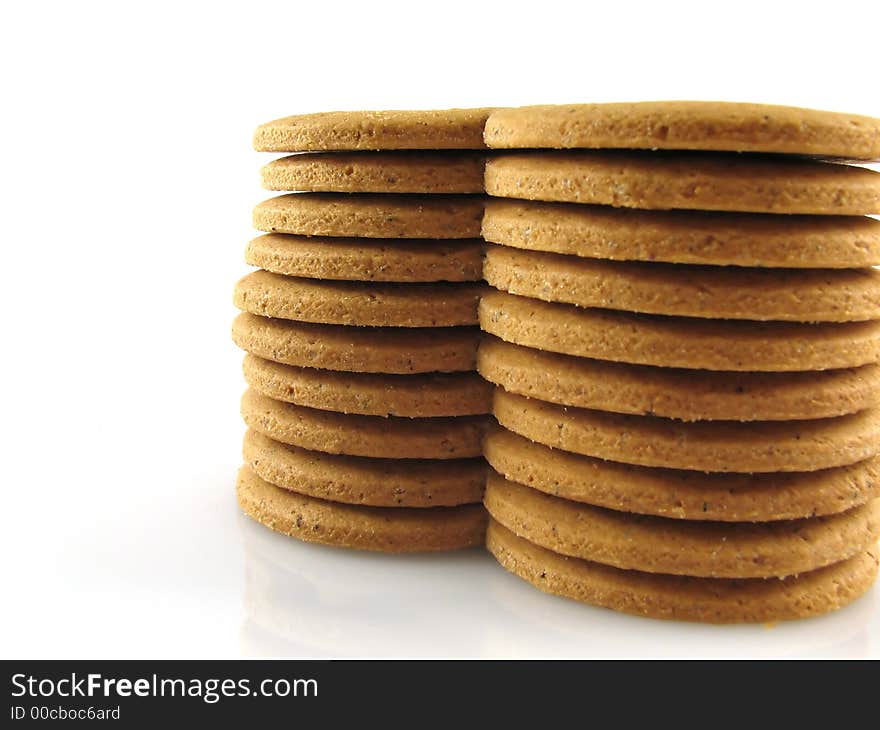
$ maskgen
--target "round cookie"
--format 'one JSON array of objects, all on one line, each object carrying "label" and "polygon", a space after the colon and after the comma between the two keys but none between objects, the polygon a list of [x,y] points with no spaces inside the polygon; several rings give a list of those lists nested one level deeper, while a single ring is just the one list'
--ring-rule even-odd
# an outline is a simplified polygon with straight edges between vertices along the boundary
[{"label": "round cookie", "polygon": [[261,231],[313,236],[391,238],[461,239],[479,237],[483,207],[483,196],[453,195],[412,195],[317,193],[298,193],[278,196],[259,203],[253,211],[253,226]]},{"label": "round cookie", "polygon": [[254,147],[257,151],[284,152],[337,150],[383,150],[480,149],[485,147],[483,140],[483,128],[492,108],[471,109],[360,111],[342,111],[305,114],[285,117],[260,125],[254,135]]},{"label": "round cookie", "polygon": [[249,429],[244,438],[243,451],[244,460],[257,476],[273,485],[302,494],[331,501],[373,506],[426,508],[481,502],[485,481],[486,464],[479,458],[452,460],[384,459],[330,454],[308,450],[275,441]]},{"label": "round cookie", "polygon": [[244,393],[241,403],[241,413],[246,424],[251,428],[274,440],[309,450],[354,456],[407,459],[458,459],[479,456],[481,452],[481,440],[486,430],[487,420],[479,416],[416,419],[342,414],[299,406],[274,400],[249,389]]},{"label": "round cookie", "polygon": [[481,279],[482,257],[482,241],[478,239],[420,240],[399,240],[325,237],[321,238],[283,234],[265,234],[252,240],[246,248],[245,259],[248,264],[279,274],[299,277],[336,280],[403,282],[477,281]]},{"label": "round cookie", "polygon": [[872,363],[855,368],[808,372],[778,373],[699,371],[617,363],[546,352],[509,343],[488,335],[480,344],[477,357],[477,369],[484,378],[512,393],[563,405],[635,415],[652,415],[689,421],[710,420],[753,421],[800,420],[844,415],[880,404],[880,364]]},{"label": "round cookie", "polygon": [[742,157],[737,155],[611,151],[591,152],[546,152],[505,154],[488,160],[485,172],[486,193],[493,196],[534,200],[597,204],[618,207],[661,210],[674,209],[790,214],[863,215],[880,212],[880,172],[847,165],[795,158]]},{"label": "round cookie", "polygon": [[479,504],[421,509],[401,507],[371,507],[330,502],[276,487],[262,480],[246,466],[239,471],[237,487],[238,502],[245,513],[270,529],[305,541],[337,546],[394,553],[448,550],[476,546],[483,542],[487,517]]},{"label": "round cookie", "polygon": [[791,472],[810,471],[855,463],[880,454],[880,409],[870,409],[853,414],[827,419],[747,423],[720,421],[690,423],[648,416],[624,415],[560,406],[508,393],[498,388],[494,397],[493,412],[500,425],[533,441],[575,453],[630,464],[714,472]]},{"label": "round cookie", "polygon": [[590,358],[656,366],[729,371],[797,371],[851,368],[880,360],[880,321],[818,324],[710,320],[640,314],[599,309],[582,309],[571,305],[545,302],[489,289],[480,299],[479,316],[481,329],[506,341],[542,350]]},{"label": "round cookie", "polygon": [[352,373],[299,367],[278,363],[249,354],[245,357],[243,365],[245,380],[255,390],[270,398],[316,409],[373,416],[424,417],[441,417],[485,414],[491,412],[492,386],[474,372],[397,375],[366,373]]},{"label": "round cookie", "polygon": [[316,323],[364,326],[423,327],[444,327],[477,324],[477,302],[484,287],[481,283],[384,283],[332,281],[290,277],[259,270],[242,277],[235,287],[234,302],[239,309],[261,316]]},{"label": "round cookie", "polygon": [[364,328],[306,323],[259,316],[244,312],[233,321],[232,340],[245,351],[273,361],[296,366],[355,372],[399,374],[434,372],[458,372],[474,370],[480,331],[475,327],[422,328]]},{"label": "round cookie", "polygon": [[783,577],[813,570],[850,558],[871,548],[880,537],[880,502],[873,500],[868,504],[831,516],[763,523],[718,523],[672,520],[663,517],[628,514],[554,497],[505,479],[490,471],[487,479],[484,503],[491,517],[523,539],[557,553],[625,569],[653,573],[716,578],[758,578]]},{"label": "round cookie", "polygon": [[786,579],[712,579],[662,575],[619,569],[584,560],[559,555],[518,537],[490,518],[487,534],[487,548],[504,568],[545,592],[570,598],[586,603],[645,617],[713,623],[765,623],[820,615],[843,607],[865,593],[877,577],[878,559],[875,551],[868,551],[840,563]]},{"label": "round cookie", "polygon": [[657,101],[651,102],[529,106],[494,111],[486,122],[484,140],[490,148],[612,148],[784,153],[855,159],[880,159],[880,119],[864,116],[786,106],[731,102],[683,101]]},{"label": "round cookie", "polygon": [[859,268],[880,264],[880,221],[865,217],[774,215],[692,211],[657,211],[512,200],[487,199],[482,228],[483,239],[511,247],[602,259],[648,261],[688,264],[789,268]]},{"label": "round cookie", "polygon": [[880,496],[880,458],[876,457],[850,465],[818,471],[759,474],[707,473],[630,465],[583,456],[538,444],[504,429],[492,429],[483,442],[484,456],[491,466],[504,477],[554,496],[620,511],[686,520],[706,520],[720,522],[761,522],[798,519],[840,513]]},{"label": "round cookie", "polygon": [[678,265],[661,263],[604,261],[490,245],[486,251],[482,275],[490,285],[510,293],[548,301],[634,312],[706,318],[808,322],[841,322],[880,319],[880,271],[871,268],[840,270],[783,270],[777,269]]},{"label": "round cookie", "polygon": [[432,194],[483,193],[484,154],[471,152],[397,151],[393,152],[329,152],[318,154],[299,154],[275,160],[262,167],[261,173],[263,188],[278,191],[340,192],[347,193],[403,193]]}]

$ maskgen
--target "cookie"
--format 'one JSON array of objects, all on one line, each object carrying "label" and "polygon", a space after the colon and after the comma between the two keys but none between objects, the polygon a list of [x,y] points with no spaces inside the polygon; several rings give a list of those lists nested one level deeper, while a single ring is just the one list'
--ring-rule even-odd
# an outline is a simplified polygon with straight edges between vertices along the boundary
[{"label": "cookie", "polygon": [[477,239],[433,240],[412,240],[312,237],[278,234],[265,234],[252,240],[246,248],[245,259],[248,264],[279,274],[299,277],[338,280],[400,282],[476,281],[481,279],[482,255],[482,241]]},{"label": "cookie", "polygon": [[400,152],[330,152],[318,154],[300,154],[275,160],[264,166],[261,171],[263,187],[270,190],[288,191],[363,193],[406,193],[429,194],[482,193],[484,189],[483,181],[484,155],[471,152]]},{"label": "cookie", "polygon": [[546,351],[604,360],[669,367],[732,371],[805,371],[855,367],[880,360],[880,321],[818,324],[710,320],[639,314],[599,309],[584,309],[566,304],[551,303],[490,290],[480,300],[479,317],[481,329],[506,341]]},{"label": "cookie", "polygon": [[713,623],[775,622],[824,614],[847,605],[866,592],[877,576],[878,556],[873,549],[834,565],[783,579],[719,579],[672,576],[620,569],[580,559],[562,556],[528,542],[490,519],[487,534],[487,547],[503,567],[543,591],[591,604],[644,617]]},{"label": "cookie", "polygon": [[591,152],[548,152],[504,154],[488,160],[485,172],[486,193],[493,196],[534,200],[597,204],[628,208],[665,210],[676,209],[796,214],[863,215],[880,212],[880,172],[854,166],[810,160],[698,153],[605,151]]},{"label": "cookie", "polygon": [[508,393],[498,388],[494,397],[493,412],[500,425],[533,441],[579,454],[631,464],[715,472],[785,472],[810,471],[854,463],[880,454],[880,409],[875,408],[831,419],[745,423],[718,421],[690,423],[649,416],[636,416],[560,406]]},{"label": "cookie", "polygon": [[399,374],[434,372],[456,372],[474,370],[480,332],[476,327],[408,328],[355,327],[315,324],[258,316],[244,312],[233,321],[232,340],[245,351],[273,361],[296,366],[355,372]]},{"label": "cookie", "polygon": [[687,520],[706,520],[718,522],[761,522],[788,520],[834,514],[854,508],[880,496],[880,458],[876,457],[846,466],[809,472],[768,473],[764,474],[707,473],[628,465],[566,452],[535,443],[504,429],[494,428],[484,440],[484,457],[494,469],[508,479],[555,496],[620,511]]},{"label": "cookie", "polygon": [[857,368],[808,372],[772,373],[701,371],[616,363],[545,352],[509,343],[487,335],[478,349],[477,368],[482,376],[509,392],[558,404],[626,414],[652,415],[689,421],[708,420],[753,421],[796,420],[837,416],[880,405],[880,364],[872,363]]},{"label": "cookie", "polygon": [[880,271],[870,268],[842,270],[799,270],[681,265],[660,263],[606,261],[490,245],[486,251],[483,274],[490,285],[510,293],[548,301],[634,312],[721,319],[769,320],[804,322],[835,322],[860,321],[880,318]]},{"label": "cookie", "polygon": [[477,458],[452,460],[382,459],[331,454],[308,450],[275,441],[253,430],[248,430],[244,439],[243,451],[244,461],[258,477],[273,485],[302,494],[330,501],[372,506],[425,508],[475,503],[482,499],[486,470],[484,460]]},{"label": "cookie", "polygon": [[775,215],[692,211],[644,211],[633,209],[497,199],[487,199],[482,231],[485,240],[512,247],[601,259],[667,262],[671,263],[789,268],[858,268],[880,264],[880,221],[864,217]]},{"label": "cookie", "polygon": [[474,372],[397,375],[366,373],[352,373],[299,367],[278,363],[251,355],[246,355],[243,366],[245,380],[255,390],[273,399],[322,410],[374,416],[425,417],[458,416],[491,413],[492,386]]},{"label": "cookie", "polygon": [[612,148],[784,153],[856,159],[880,159],[880,119],[865,116],[785,106],[745,103],[693,101],[658,101],[652,102],[530,106],[493,111],[486,122],[484,138],[488,146],[494,148]]},{"label": "cookie", "polygon": [[490,471],[487,479],[484,503],[490,515],[499,523],[523,539],[557,553],[630,570],[677,575],[719,578],[763,578],[793,575],[842,561],[873,547],[880,536],[880,502],[873,500],[868,504],[831,516],[763,523],[728,523],[695,522],[619,512],[555,497],[505,479]]},{"label": "cookie", "polygon": [[238,503],[246,514],[271,529],[302,540],[335,546],[395,553],[448,550],[476,546],[483,542],[487,517],[479,504],[421,509],[401,507],[371,507],[330,502],[276,487],[262,480],[246,466],[239,471],[237,490]]},{"label": "cookie", "polygon": [[481,440],[486,430],[487,420],[479,415],[450,418],[424,418],[416,419],[357,415],[334,413],[277,401],[249,389],[243,395],[241,405],[242,418],[249,427],[274,440],[306,449],[334,454],[383,458],[416,459],[458,459],[478,456],[481,452]]},{"label": "cookie", "polygon": [[442,327],[477,324],[477,301],[484,287],[479,283],[377,283],[321,280],[290,277],[259,270],[242,278],[235,287],[234,302],[239,309],[262,316],[315,323],[366,326],[421,327]]},{"label": "cookie", "polygon": [[390,238],[463,239],[479,237],[483,207],[483,196],[451,195],[412,195],[317,193],[298,193],[278,196],[259,203],[253,211],[253,227],[262,231],[312,236]]},{"label": "cookie", "polygon": [[334,150],[389,150],[480,149],[485,147],[483,140],[483,127],[492,109],[473,109],[363,111],[342,111],[305,114],[285,117],[260,125],[254,134],[254,147],[257,151],[286,152]]}]

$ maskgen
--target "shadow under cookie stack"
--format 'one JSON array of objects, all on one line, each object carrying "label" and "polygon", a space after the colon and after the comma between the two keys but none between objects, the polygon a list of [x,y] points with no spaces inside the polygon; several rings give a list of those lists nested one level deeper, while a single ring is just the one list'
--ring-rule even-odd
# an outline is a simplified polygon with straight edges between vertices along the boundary
[{"label": "shadow under cookie stack", "polygon": [[538,107],[495,111],[488,120],[484,140],[499,151],[487,164],[484,237],[488,243],[483,276],[492,287],[480,304],[480,327],[490,334],[478,350],[479,373],[497,385],[493,410],[500,427],[487,437],[483,453],[491,466],[484,500],[490,515],[488,548],[504,567],[545,591],[638,615],[710,622],[773,621],[820,614],[845,605],[867,590],[877,575],[880,491],[880,270],[880,222],[864,216],[880,212],[880,173],[831,161],[880,158],[880,120],[759,105],[672,102]]},{"label": "shadow under cookie stack", "polygon": [[235,305],[243,311],[234,322],[233,339],[245,351],[244,372],[249,388],[242,398],[242,414],[248,426],[238,487],[239,502],[246,513],[275,530],[312,542],[392,552],[443,550],[483,544],[487,519],[481,501],[485,471],[480,448],[491,406],[491,387],[475,371],[478,299],[482,290],[480,225],[484,200],[482,132],[488,110],[452,110],[444,112],[325,113],[285,118],[260,126],[255,135],[256,150],[292,154],[270,162],[262,170],[263,187],[284,193],[256,206],[253,225],[265,233],[249,243],[245,260],[258,268],[235,286]]}]

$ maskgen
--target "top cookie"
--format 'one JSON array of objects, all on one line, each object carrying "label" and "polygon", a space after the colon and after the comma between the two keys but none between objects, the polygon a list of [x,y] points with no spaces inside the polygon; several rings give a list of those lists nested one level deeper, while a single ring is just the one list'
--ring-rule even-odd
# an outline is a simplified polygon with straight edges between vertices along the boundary
[{"label": "top cookie", "polygon": [[783,153],[858,159],[880,159],[880,119],[863,116],[785,106],[742,103],[686,101],[660,101],[656,102],[534,106],[493,111],[486,122],[484,138],[489,148],[621,148]]},{"label": "top cookie", "polygon": [[413,111],[336,111],[290,116],[259,125],[254,136],[254,147],[257,151],[288,152],[334,150],[481,149],[485,147],[483,140],[483,127],[492,109],[474,109],[423,110]]}]

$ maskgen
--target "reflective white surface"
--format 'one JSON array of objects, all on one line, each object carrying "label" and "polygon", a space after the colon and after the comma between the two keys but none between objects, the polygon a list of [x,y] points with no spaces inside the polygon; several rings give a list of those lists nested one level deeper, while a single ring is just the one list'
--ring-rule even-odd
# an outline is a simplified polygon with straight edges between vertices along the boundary
[{"label": "reflective white surface", "polygon": [[[637,619],[543,595],[499,568],[481,551],[424,557],[387,557],[299,544],[267,531],[239,516],[233,494],[243,428],[237,415],[241,356],[229,340],[232,285],[247,270],[242,260],[253,205],[269,195],[259,188],[258,168],[270,158],[249,149],[255,124],[283,115],[339,108],[428,108],[673,98],[749,100],[827,108],[880,116],[873,44],[853,41],[850,14],[803,6],[794,21],[788,8],[744,0],[719,36],[710,10],[647,3],[590,7],[580,19],[572,3],[524,16],[503,3],[448,2],[430,12],[431,35],[410,32],[421,11],[410,3],[376,1],[368,18],[359,3],[296,4],[258,0],[245,4],[156,2],[144,13],[129,3],[16,3],[4,9],[0,62],[7,68],[0,119],[0,230],[6,259],[0,296],[3,465],[0,519],[0,657],[462,656],[522,657],[605,656],[799,656],[880,657],[880,611],[876,593],[829,617],[767,628],[684,625]],[[880,4],[859,6],[860,26],[880,24]],[[767,73],[767,57],[786,58],[786,77]],[[270,39],[301,28],[292,47]],[[604,29],[584,44],[584,24]]]}]

